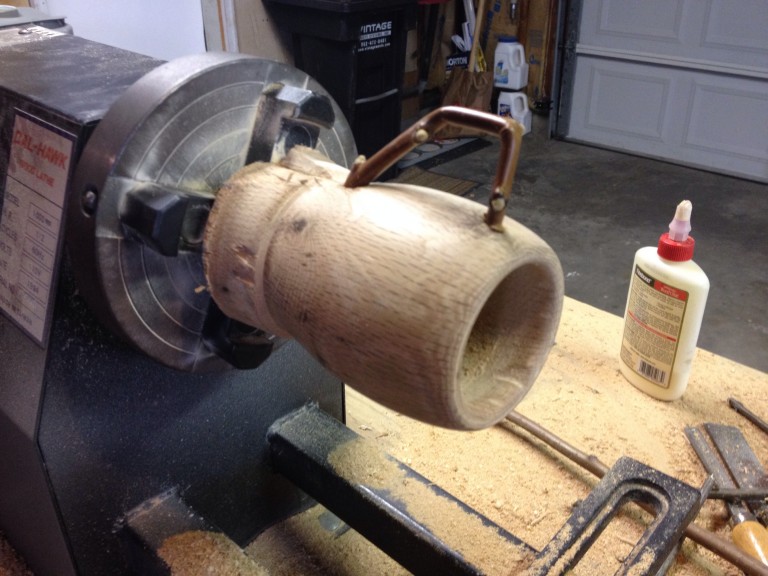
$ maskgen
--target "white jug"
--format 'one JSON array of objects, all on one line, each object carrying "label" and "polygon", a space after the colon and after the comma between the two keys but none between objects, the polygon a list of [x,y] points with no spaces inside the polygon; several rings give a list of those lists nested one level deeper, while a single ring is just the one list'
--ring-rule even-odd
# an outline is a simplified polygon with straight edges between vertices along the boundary
[{"label": "white jug", "polygon": [[527,95],[523,92],[512,92],[502,91],[499,95],[497,110],[497,115],[502,116],[511,117],[521,123],[525,129],[524,134],[531,132],[532,114],[529,107]]},{"label": "white jug", "polygon": [[527,85],[529,67],[525,60],[524,47],[513,37],[501,37],[494,53],[494,85],[500,88],[510,90],[519,90]]}]

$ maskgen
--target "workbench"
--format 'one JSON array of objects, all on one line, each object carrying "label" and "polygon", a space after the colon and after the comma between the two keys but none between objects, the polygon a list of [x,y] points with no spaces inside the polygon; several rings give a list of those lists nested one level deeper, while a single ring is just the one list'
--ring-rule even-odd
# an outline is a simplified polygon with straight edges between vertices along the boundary
[{"label": "workbench", "polygon": [[[624,454],[699,488],[707,477],[683,432],[685,426],[714,422],[738,426],[764,464],[768,466],[768,436],[728,407],[727,398],[735,397],[761,416],[768,417],[768,375],[703,350],[697,351],[688,388],[682,399],[669,403],[657,401],[631,386],[617,371],[622,319],[566,297],[556,343],[538,380],[516,410],[610,466]],[[459,432],[436,428],[411,420],[348,390],[346,424],[536,549],[543,548],[568,517],[574,505],[588,494],[598,480],[526,433],[504,423],[479,432]],[[273,574],[336,574],[351,575],[406,574],[401,568],[355,533],[333,525],[322,507],[318,506],[268,531],[247,548],[247,558],[223,538],[208,536],[189,544],[199,547],[203,554],[184,553],[184,558],[218,564],[215,572],[175,570],[173,574],[264,574],[256,562]],[[576,574],[613,574],[639,537],[648,515],[630,507],[613,523],[577,567]],[[740,574],[740,570],[686,539],[670,573],[675,575]],[[721,502],[707,501],[695,522],[727,539],[729,534],[726,510]],[[484,567],[490,575],[515,573],[515,564],[506,558],[491,558]],[[4,574],[0,557],[0,574]]]},{"label": "workbench", "polygon": [[[764,464],[768,467],[768,436],[727,406],[727,399],[733,396],[764,417],[768,417],[768,375],[701,349],[697,351],[688,388],[681,400],[668,403],[651,398],[633,387],[617,370],[623,319],[566,297],[556,343],[539,378],[517,410],[580,449],[596,457],[609,466],[622,456],[629,456],[698,488],[707,478],[682,429],[710,421],[738,426]],[[538,550],[543,548],[569,516],[572,508],[599,480],[527,434],[506,423],[478,432],[456,432],[428,426],[388,410],[349,389],[347,395],[347,425]],[[329,558],[344,558],[348,567],[341,574],[406,574],[381,553],[369,555],[350,532],[336,539],[314,533],[311,522],[296,522],[273,539],[289,538],[305,547],[313,563],[312,573]],[[643,524],[649,517],[630,510],[605,532],[575,571],[587,575],[613,574],[640,536]],[[670,574],[678,575],[741,574],[739,570],[687,539]],[[696,522],[728,539],[730,531],[723,503],[709,500],[702,509]],[[514,574],[514,563],[500,559],[485,567],[491,574]],[[266,546],[252,545],[249,551],[256,556],[267,554]]]}]

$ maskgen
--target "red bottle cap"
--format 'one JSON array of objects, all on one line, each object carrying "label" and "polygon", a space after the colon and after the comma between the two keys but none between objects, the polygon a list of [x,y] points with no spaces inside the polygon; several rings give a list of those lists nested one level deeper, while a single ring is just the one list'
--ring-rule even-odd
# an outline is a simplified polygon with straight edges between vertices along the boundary
[{"label": "red bottle cap", "polygon": [[693,258],[695,242],[693,236],[688,236],[686,240],[681,242],[673,240],[669,237],[669,233],[663,233],[660,238],[658,245],[657,254],[664,259],[677,262],[690,260]]}]

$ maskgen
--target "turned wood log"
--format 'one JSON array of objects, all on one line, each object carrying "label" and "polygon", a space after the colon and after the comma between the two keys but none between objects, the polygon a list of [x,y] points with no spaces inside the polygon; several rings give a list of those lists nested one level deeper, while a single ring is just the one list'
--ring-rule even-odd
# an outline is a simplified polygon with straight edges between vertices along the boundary
[{"label": "turned wood log", "polygon": [[204,259],[209,288],[216,303],[228,316],[278,335],[294,337],[330,371],[371,398],[406,415],[441,426],[462,429],[479,429],[498,422],[519,402],[535,380],[552,346],[564,298],[562,272],[557,256],[542,239],[518,223],[506,217],[501,233],[485,226],[483,205],[424,187],[383,183],[345,189],[348,172],[309,149],[294,148],[280,164],[253,164],[234,175],[219,192],[206,228]]}]

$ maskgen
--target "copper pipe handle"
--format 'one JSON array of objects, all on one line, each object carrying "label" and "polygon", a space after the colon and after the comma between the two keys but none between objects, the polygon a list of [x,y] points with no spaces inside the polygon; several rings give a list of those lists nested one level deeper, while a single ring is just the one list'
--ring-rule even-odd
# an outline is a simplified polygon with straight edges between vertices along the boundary
[{"label": "copper pipe handle", "polygon": [[492,230],[499,231],[503,230],[503,221],[513,182],[519,156],[524,127],[513,119],[458,106],[448,106],[434,110],[402,133],[369,159],[361,156],[355,161],[345,182],[345,187],[352,188],[368,185],[411,150],[434,137],[437,132],[444,127],[450,125],[467,128],[498,137],[500,141],[500,156],[484,221]]}]

